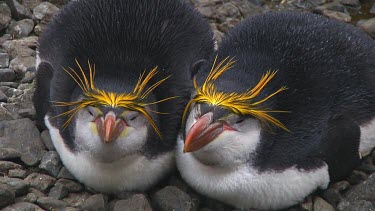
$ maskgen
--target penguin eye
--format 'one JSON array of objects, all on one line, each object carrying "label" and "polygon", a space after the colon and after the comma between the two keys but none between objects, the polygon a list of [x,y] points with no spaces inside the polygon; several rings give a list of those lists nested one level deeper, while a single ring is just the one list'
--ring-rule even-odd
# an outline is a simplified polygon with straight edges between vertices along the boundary
[{"label": "penguin eye", "polygon": [[245,118],[242,117],[236,121],[235,124],[239,124],[243,122],[244,122]]},{"label": "penguin eye", "polygon": [[87,110],[90,115],[94,117],[98,115],[99,112],[98,112],[97,108],[92,107],[88,107],[88,109]]},{"label": "penguin eye", "polygon": [[128,121],[134,121],[138,116],[139,118],[140,114],[139,112],[128,112],[126,115],[126,119],[130,120]]}]

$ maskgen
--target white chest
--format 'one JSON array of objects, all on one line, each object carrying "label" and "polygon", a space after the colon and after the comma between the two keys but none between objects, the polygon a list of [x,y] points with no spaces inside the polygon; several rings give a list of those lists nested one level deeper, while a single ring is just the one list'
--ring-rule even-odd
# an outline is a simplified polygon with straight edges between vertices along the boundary
[{"label": "white chest", "polygon": [[144,190],[155,184],[162,177],[174,167],[174,152],[169,152],[154,159],[150,160],[141,155],[135,155],[129,156],[111,163],[102,163],[95,160],[87,153],[73,153],[67,149],[64,143],[59,131],[50,124],[48,115],[45,119],[46,126],[49,128],[50,135],[56,149],[63,163],[74,176],[82,183],[99,191],[109,193],[113,193],[121,191]]},{"label": "white chest", "polygon": [[287,207],[302,201],[306,196],[318,188],[326,188],[329,182],[328,166],[326,165],[314,171],[308,172],[300,171],[293,167],[280,172],[275,172],[259,173],[254,169],[249,166],[242,165],[231,169],[214,167],[205,165],[197,161],[195,157],[189,153],[185,154],[182,153],[183,144],[183,140],[179,138],[177,149],[177,164],[182,176],[194,189],[203,194],[216,199],[240,208],[275,209],[279,209]]}]

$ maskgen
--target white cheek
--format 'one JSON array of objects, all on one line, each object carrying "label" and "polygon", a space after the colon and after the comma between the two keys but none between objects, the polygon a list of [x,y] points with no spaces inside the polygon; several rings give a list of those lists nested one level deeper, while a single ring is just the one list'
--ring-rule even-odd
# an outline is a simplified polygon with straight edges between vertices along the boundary
[{"label": "white cheek", "polygon": [[79,125],[79,127],[75,127],[74,130],[75,138],[75,142],[79,149],[84,150],[88,150],[92,149],[96,147],[99,147],[102,141],[99,136],[96,127],[95,123],[82,121],[80,119],[82,118],[77,118],[76,125]]},{"label": "white cheek", "polygon": [[190,129],[197,121],[195,117],[197,112],[196,108],[193,108],[189,114],[189,115],[186,122],[185,129],[185,135],[186,137]]},{"label": "white cheek", "polygon": [[119,147],[123,150],[129,152],[135,151],[141,149],[146,143],[148,131],[146,126],[143,127],[135,129],[132,127],[126,127],[116,142],[120,143],[119,144]]}]

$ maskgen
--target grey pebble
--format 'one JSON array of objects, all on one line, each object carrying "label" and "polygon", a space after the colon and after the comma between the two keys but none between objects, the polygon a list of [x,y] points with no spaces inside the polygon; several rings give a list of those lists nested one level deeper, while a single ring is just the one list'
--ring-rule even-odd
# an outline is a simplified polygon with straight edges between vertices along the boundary
[{"label": "grey pebble", "polygon": [[360,6],[360,1],[358,0],[340,0],[341,3],[345,5],[351,6],[352,7],[356,7]]},{"label": "grey pebble", "polygon": [[30,12],[32,11],[21,4],[16,0],[6,0],[6,2],[9,7],[11,11],[12,17],[17,20],[21,20],[22,19],[28,18],[32,19],[33,18],[33,14]]},{"label": "grey pebble", "polygon": [[4,68],[9,67],[9,57],[8,53],[0,53],[0,68]]},{"label": "grey pebble", "polygon": [[5,3],[1,3],[0,6],[0,31],[1,31],[7,28],[11,20],[11,13],[10,9]]},{"label": "grey pebble", "polygon": [[191,199],[189,195],[177,188],[173,186],[167,186],[162,189],[156,192],[151,198],[152,202],[156,207],[157,210],[167,211],[174,210],[178,210],[185,211],[192,210],[194,207],[193,201]]},{"label": "grey pebble", "polygon": [[360,183],[366,179],[367,178],[367,174],[363,173],[365,172],[354,170],[347,179],[347,180],[351,185],[355,185]]},{"label": "grey pebble", "polygon": [[56,179],[50,176],[43,174],[35,173],[31,173],[27,178],[26,176],[25,181],[29,183],[30,187],[32,187],[44,192],[54,185]]},{"label": "grey pebble", "polygon": [[30,166],[35,165],[39,162],[45,153],[44,149],[44,145],[41,139],[39,131],[31,120],[26,118],[24,119],[20,119],[8,121],[0,121],[0,134],[3,134],[0,137],[0,147],[11,148],[21,153],[21,160],[26,164]]},{"label": "grey pebble", "polygon": [[51,175],[55,177],[58,175],[62,165],[61,161],[57,152],[55,151],[49,151],[45,153],[39,165],[39,168],[44,170]]},{"label": "grey pebble", "polygon": [[35,203],[39,197],[34,193],[28,193],[24,199],[25,202]]},{"label": "grey pebble", "polygon": [[49,2],[43,2],[37,6],[33,9],[34,16],[39,20],[49,21],[52,19],[53,15],[57,13],[59,10],[59,8]]},{"label": "grey pebble", "polygon": [[56,184],[53,188],[52,187],[48,195],[49,197],[57,199],[62,199],[67,196],[69,192],[68,193],[68,189],[64,186],[60,184]]},{"label": "grey pebble", "polygon": [[16,38],[26,37],[32,32],[34,27],[34,23],[33,20],[29,19],[23,19],[23,20],[11,22],[9,26],[8,27],[7,32]]},{"label": "grey pebble", "polygon": [[5,94],[0,90],[0,102],[7,102],[8,100],[8,96]]},{"label": "grey pebble", "polygon": [[65,169],[67,168],[63,166],[60,171],[57,177],[58,179],[63,178],[68,179],[75,180],[74,176],[68,171],[70,170]]},{"label": "grey pebble", "polygon": [[63,201],[59,200],[49,197],[42,197],[38,199],[36,203],[42,208],[48,210],[56,209],[60,209],[65,208],[69,206],[69,204]]},{"label": "grey pebble", "polygon": [[13,189],[9,186],[5,184],[0,184],[0,209],[5,207],[9,205],[15,201],[15,193]]},{"label": "grey pebble", "polygon": [[56,183],[57,186],[59,184],[65,186],[70,193],[80,192],[83,191],[84,187],[84,186],[77,182],[67,179],[61,178],[63,179],[59,179]]},{"label": "grey pebble", "polygon": [[321,198],[319,197],[315,197],[314,199],[313,206],[313,210],[316,211],[335,211],[335,208],[327,202]]},{"label": "grey pebble", "polygon": [[21,156],[19,152],[13,149],[9,148],[0,148],[0,160],[12,160],[10,159],[20,158],[20,156]]},{"label": "grey pebble", "polygon": [[86,200],[88,198],[92,195],[86,192],[82,192],[80,193],[69,193],[68,196],[63,199],[63,201],[67,202],[69,205],[77,208],[81,208]]},{"label": "grey pebble", "polygon": [[375,18],[371,18],[373,19],[369,19],[364,21],[360,24],[359,23],[358,27],[363,30],[373,38],[375,38]]},{"label": "grey pebble", "polygon": [[43,209],[36,205],[32,203],[26,202],[18,202],[20,203],[12,204],[12,205],[5,208],[1,211],[44,211]]},{"label": "grey pebble", "polygon": [[15,178],[19,178],[23,179],[26,178],[27,174],[26,170],[20,169],[12,169],[8,171],[8,176],[11,177]]},{"label": "grey pebble", "polygon": [[[82,207],[83,210],[98,211],[102,211],[106,210],[107,204],[107,197],[102,194],[95,194],[86,199],[83,204]],[[129,211],[131,210],[129,209],[128,209]]]},{"label": "grey pebble", "polygon": [[8,68],[3,68],[5,69],[0,69],[0,82],[11,82],[15,80],[16,79],[16,75],[14,71],[13,70]]},{"label": "grey pebble", "polygon": [[136,194],[131,197],[132,198],[117,201],[114,205],[113,211],[120,211],[124,210],[135,211],[151,211],[153,210],[146,196],[142,194]]},{"label": "grey pebble", "polygon": [[35,58],[32,56],[16,56],[15,58],[11,60],[10,64],[10,68],[11,68],[17,73],[25,73],[29,67],[31,67],[35,65]]},{"label": "grey pebble", "polygon": [[12,187],[15,192],[15,195],[18,196],[22,195],[27,193],[28,189],[28,183],[26,182],[21,179],[15,178],[4,177],[0,177],[0,183],[10,185],[8,186]]},{"label": "grey pebble", "polygon": [[44,130],[41,134],[41,137],[44,144],[49,151],[55,151],[55,148],[52,141],[48,130]]},{"label": "grey pebble", "polygon": [[10,161],[0,161],[0,172],[7,172],[12,169],[21,169],[22,167],[21,165],[14,163]]}]

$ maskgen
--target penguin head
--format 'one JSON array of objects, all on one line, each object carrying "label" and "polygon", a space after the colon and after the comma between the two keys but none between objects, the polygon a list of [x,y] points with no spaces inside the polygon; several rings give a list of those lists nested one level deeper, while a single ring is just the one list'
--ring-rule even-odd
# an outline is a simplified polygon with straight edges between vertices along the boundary
[{"label": "penguin head", "polygon": [[226,58],[216,65],[217,56],[210,71],[205,79],[198,79],[203,82],[198,85],[196,76],[193,77],[195,91],[190,101],[185,109],[183,121],[185,130],[183,134],[185,139],[184,146],[184,153],[191,153],[201,162],[208,165],[230,166],[248,161],[258,145],[263,127],[271,124],[286,130],[288,129],[279,121],[272,116],[272,112],[285,112],[283,111],[273,111],[263,107],[262,104],[280,92],[284,91],[287,87],[282,87],[274,92],[263,98],[259,99],[259,95],[270,80],[275,76],[276,72],[267,72],[260,78],[258,83],[254,87],[250,87],[241,93],[237,92],[226,92],[218,86],[224,86],[225,82],[225,78],[221,78],[220,82],[216,83],[218,78],[226,71],[232,68],[235,63],[234,59]]},{"label": "penguin head", "polygon": [[102,162],[110,162],[125,156],[141,152],[142,148],[146,143],[149,138],[157,140],[162,139],[162,135],[158,128],[159,121],[158,116],[161,112],[157,111],[157,104],[164,101],[174,98],[174,97],[158,100],[155,97],[151,92],[169,77],[164,78],[152,84],[148,84],[151,79],[157,74],[157,66],[148,73],[143,72],[139,77],[132,85],[126,84],[118,84],[120,90],[128,90],[116,92],[108,89],[108,86],[115,86],[113,81],[103,78],[95,80],[95,68],[88,62],[88,75],[82,68],[76,60],[78,66],[81,71],[69,70],[64,69],[78,85],[73,95],[73,99],[69,102],[54,102],[54,106],[68,107],[67,111],[56,116],[65,116],[66,120],[63,127],[69,130],[74,140],[75,144],[80,151],[88,152],[93,157]]}]

